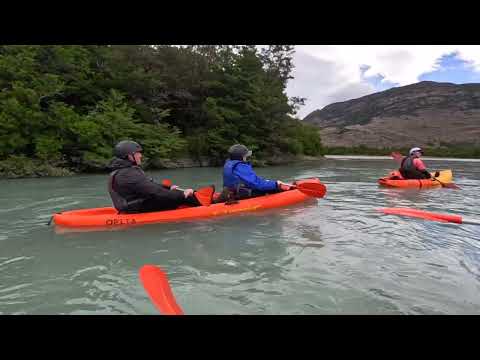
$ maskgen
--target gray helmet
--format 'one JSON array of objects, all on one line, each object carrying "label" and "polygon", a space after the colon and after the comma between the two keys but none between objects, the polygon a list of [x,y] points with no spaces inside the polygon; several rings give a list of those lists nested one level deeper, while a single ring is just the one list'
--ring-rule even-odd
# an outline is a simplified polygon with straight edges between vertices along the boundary
[{"label": "gray helmet", "polygon": [[137,152],[141,152],[143,150],[141,146],[137,143],[133,141],[125,140],[121,141],[115,146],[114,150],[114,154],[117,158],[125,159],[129,156],[127,155],[132,155]]},{"label": "gray helmet", "polygon": [[250,150],[245,146],[241,144],[236,144],[232,146],[231,146],[228,151],[231,157],[235,157],[242,158],[245,156],[247,156],[247,157],[252,155],[252,151]]}]

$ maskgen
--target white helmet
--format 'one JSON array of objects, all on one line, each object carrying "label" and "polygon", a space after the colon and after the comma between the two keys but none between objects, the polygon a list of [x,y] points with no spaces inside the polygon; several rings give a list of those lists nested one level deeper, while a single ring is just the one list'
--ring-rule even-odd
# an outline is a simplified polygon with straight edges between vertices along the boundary
[{"label": "white helmet", "polygon": [[419,152],[423,154],[423,150],[419,147],[414,147],[410,149],[409,154],[410,156],[414,154],[415,152]]}]

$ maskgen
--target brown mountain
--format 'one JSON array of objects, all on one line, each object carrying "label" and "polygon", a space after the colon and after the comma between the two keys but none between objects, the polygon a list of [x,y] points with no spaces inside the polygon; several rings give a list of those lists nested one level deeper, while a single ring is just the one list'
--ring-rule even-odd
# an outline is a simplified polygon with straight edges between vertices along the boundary
[{"label": "brown mountain", "polygon": [[480,145],[480,84],[464,84],[460,85],[426,81],[410,85],[391,89],[356,99],[332,104],[311,113],[303,120],[319,127],[323,145],[330,147],[336,146],[349,147],[363,145],[370,148],[399,147],[407,147],[415,145],[430,147],[434,147],[454,145]]}]

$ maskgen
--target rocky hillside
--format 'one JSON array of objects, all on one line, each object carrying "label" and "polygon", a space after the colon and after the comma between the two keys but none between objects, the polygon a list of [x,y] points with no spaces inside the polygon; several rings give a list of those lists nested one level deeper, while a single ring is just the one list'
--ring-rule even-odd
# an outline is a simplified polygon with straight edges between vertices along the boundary
[{"label": "rocky hillside", "polygon": [[480,145],[480,84],[467,84],[459,85],[448,83],[424,82],[392,89],[355,99],[329,105],[306,116],[304,121],[319,126],[323,145],[330,147],[338,146],[350,147],[363,145],[370,148],[403,147],[414,145],[429,147],[436,147],[454,145]]}]

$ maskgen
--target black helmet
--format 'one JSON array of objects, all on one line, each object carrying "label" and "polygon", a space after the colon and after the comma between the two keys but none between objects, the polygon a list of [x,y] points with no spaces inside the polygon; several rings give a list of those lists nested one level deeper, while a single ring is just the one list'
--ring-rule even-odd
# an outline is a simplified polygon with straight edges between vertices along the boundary
[{"label": "black helmet", "polygon": [[142,151],[142,147],[137,143],[133,141],[125,140],[120,142],[115,146],[114,151],[114,155],[119,158],[123,159],[127,159],[128,155],[132,155],[137,152],[141,152]]},{"label": "black helmet", "polygon": [[252,151],[250,150],[245,146],[241,144],[236,144],[232,146],[231,146],[228,151],[230,155],[231,158],[234,158],[243,159],[244,156],[250,156],[252,155]]}]

